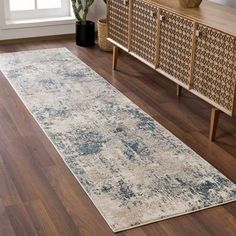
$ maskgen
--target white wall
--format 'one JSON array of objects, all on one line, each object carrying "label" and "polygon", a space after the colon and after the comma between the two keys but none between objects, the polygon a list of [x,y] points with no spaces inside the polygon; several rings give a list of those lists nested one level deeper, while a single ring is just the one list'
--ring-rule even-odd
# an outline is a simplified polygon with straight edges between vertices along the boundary
[{"label": "white wall", "polygon": [[231,6],[236,7],[236,0],[210,0],[217,3],[228,5]]},{"label": "white wall", "polygon": [[[0,40],[13,39],[19,38],[36,37],[53,35],[70,34],[75,32],[75,26],[73,21],[69,21],[55,24],[51,23],[51,25],[43,26],[31,27],[11,28],[7,29],[4,25],[5,23],[3,7],[3,0],[0,0]],[[89,11],[88,19],[95,21],[100,18],[104,17],[106,14],[106,6],[103,1],[104,0],[95,0],[93,5],[92,6]]]},{"label": "white wall", "polygon": [[97,20],[106,16],[106,6],[103,0],[95,0],[94,3],[89,10],[88,19],[92,20],[96,22]]},{"label": "white wall", "polygon": [[[73,22],[67,23],[47,26],[33,27],[22,28],[10,29],[3,29],[4,19],[3,4],[3,0],[0,0],[0,40],[8,39],[21,38],[32,37],[47,36],[52,35],[69,34],[74,33],[74,28],[75,30],[74,23],[71,23]],[[98,19],[106,16],[106,6],[103,1],[104,0],[95,0],[94,3],[90,9],[88,16],[88,19],[92,20],[96,22],[97,20]],[[218,3],[225,4],[236,7],[236,0],[210,0]]]}]

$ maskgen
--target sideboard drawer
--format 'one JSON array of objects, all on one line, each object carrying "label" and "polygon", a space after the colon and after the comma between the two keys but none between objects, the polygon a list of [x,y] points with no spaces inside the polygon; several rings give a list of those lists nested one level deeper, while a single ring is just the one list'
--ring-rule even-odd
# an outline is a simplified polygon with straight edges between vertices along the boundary
[{"label": "sideboard drawer", "polygon": [[177,80],[184,84],[188,87],[190,83],[191,63],[192,52],[193,42],[194,26],[194,22],[190,20],[177,15],[168,11],[162,10],[161,13],[160,36],[160,41],[159,64],[159,68]]},{"label": "sideboard drawer", "polygon": [[192,88],[200,94],[217,104],[223,107],[223,108],[231,113],[233,112],[233,107],[235,92],[236,68],[235,43],[236,41],[234,37],[223,33],[214,29],[205,26],[200,24],[197,31],[198,35],[196,42],[196,47],[195,62],[194,66]]},{"label": "sideboard drawer", "polygon": [[129,0],[108,0],[108,37],[112,39],[118,43],[126,48],[128,48],[128,31],[129,11]]},{"label": "sideboard drawer", "polygon": [[153,65],[155,65],[157,56],[156,54],[157,50],[157,21],[158,9],[157,7],[147,3],[142,0],[132,0],[132,9],[131,32],[131,40],[130,51],[132,52]]}]

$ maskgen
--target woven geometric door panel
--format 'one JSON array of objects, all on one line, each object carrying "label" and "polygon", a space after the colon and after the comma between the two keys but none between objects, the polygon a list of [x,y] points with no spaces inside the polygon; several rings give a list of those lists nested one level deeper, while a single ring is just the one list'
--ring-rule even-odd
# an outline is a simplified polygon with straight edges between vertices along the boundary
[{"label": "woven geometric door panel", "polygon": [[191,55],[192,51],[193,39],[194,23],[190,20],[184,18],[167,11],[162,10],[161,13],[162,19],[161,24],[160,47],[159,68],[183,83],[189,86],[191,63]]},{"label": "woven geometric door panel", "polygon": [[132,10],[132,14],[131,39],[131,46],[130,50],[148,62],[154,65],[156,64],[156,57],[157,35],[157,18],[158,8],[152,5],[146,3],[141,0],[133,0]]},{"label": "woven geometric door panel", "polygon": [[108,3],[108,37],[112,39],[126,48],[128,48],[128,30],[129,10],[129,1],[127,0],[109,0]]},{"label": "woven geometric door panel", "polygon": [[236,72],[235,39],[233,36],[230,36],[208,27],[199,24],[198,29],[199,33],[199,37],[197,38],[196,47],[195,63],[193,75],[193,89],[223,107],[228,111],[232,112],[234,99],[235,88]]}]

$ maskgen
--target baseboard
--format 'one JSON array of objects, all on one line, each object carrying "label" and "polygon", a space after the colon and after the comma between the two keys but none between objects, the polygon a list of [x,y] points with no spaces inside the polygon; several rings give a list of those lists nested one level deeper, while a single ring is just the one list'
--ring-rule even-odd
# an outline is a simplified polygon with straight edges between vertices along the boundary
[{"label": "baseboard", "polygon": [[28,42],[45,41],[51,40],[64,39],[73,39],[75,38],[75,34],[66,34],[62,35],[58,35],[46,36],[34,37],[24,38],[14,39],[4,40],[0,40],[0,45],[9,44],[23,43]]},{"label": "baseboard", "polygon": [[[52,40],[67,39],[75,39],[75,34],[65,34],[61,35],[56,35],[46,36],[34,37],[22,38],[16,39],[0,40],[0,45],[9,44],[23,43],[28,42],[46,41]],[[95,36],[96,40],[98,36],[98,32],[96,31],[95,31]]]}]

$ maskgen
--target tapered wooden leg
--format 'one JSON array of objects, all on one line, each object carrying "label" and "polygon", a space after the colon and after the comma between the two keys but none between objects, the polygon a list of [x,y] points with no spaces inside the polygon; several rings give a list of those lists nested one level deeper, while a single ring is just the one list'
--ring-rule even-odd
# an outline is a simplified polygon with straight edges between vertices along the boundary
[{"label": "tapered wooden leg", "polygon": [[181,86],[177,84],[177,96],[180,97],[181,96],[182,88]]},{"label": "tapered wooden leg", "polygon": [[212,141],[215,139],[216,131],[219,119],[219,116],[221,112],[219,109],[213,108],[212,107],[211,114],[210,127],[209,136],[209,140]]},{"label": "tapered wooden leg", "polygon": [[119,48],[117,46],[113,46],[113,60],[112,69],[115,70],[116,70],[117,65],[117,61],[119,52]]}]

